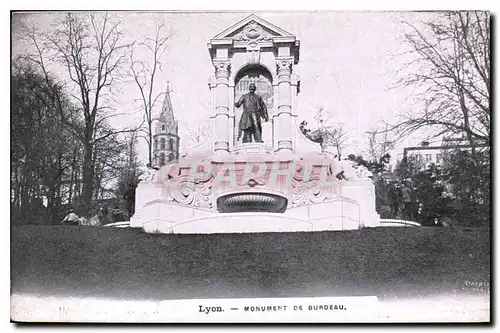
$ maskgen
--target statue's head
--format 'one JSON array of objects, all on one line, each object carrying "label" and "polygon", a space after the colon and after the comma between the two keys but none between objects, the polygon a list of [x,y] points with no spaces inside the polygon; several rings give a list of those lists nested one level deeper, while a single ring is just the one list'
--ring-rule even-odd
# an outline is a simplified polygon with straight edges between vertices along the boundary
[{"label": "statue's head", "polygon": [[256,88],[255,84],[253,83],[252,82],[249,86],[249,91],[251,92],[255,92]]}]

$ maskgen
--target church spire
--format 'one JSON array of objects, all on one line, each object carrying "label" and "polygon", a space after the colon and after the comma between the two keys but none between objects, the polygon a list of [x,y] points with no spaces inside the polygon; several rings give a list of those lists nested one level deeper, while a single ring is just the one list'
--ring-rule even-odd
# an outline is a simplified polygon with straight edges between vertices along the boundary
[{"label": "church spire", "polygon": [[171,86],[169,81],[167,81],[167,87],[164,101],[161,113],[160,114],[159,120],[160,122],[165,124],[167,128],[167,132],[170,133],[177,133],[177,121],[176,121],[174,116],[172,104],[170,96],[170,92],[172,91]]},{"label": "church spire", "polygon": [[170,86],[170,82],[167,82],[167,87],[163,106],[157,122],[155,128],[153,151],[155,165],[160,166],[178,159],[179,153],[178,123],[174,116],[170,93],[172,90]]}]

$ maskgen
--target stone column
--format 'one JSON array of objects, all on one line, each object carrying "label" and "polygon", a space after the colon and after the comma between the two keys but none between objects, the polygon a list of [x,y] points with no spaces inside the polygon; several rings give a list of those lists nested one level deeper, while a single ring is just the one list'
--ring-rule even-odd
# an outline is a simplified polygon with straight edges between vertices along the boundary
[{"label": "stone column", "polygon": [[235,118],[234,105],[235,101],[234,100],[234,91],[235,87],[233,83],[229,85],[229,109],[228,130],[227,128],[229,135],[229,145],[233,147],[236,142],[236,137],[237,135],[235,129]]},{"label": "stone column", "polygon": [[292,152],[293,148],[293,130],[292,107],[291,84],[291,77],[292,65],[294,60],[293,57],[277,57],[276,59],[278,79],[278,99],[277,112],[274,120],[276,125],[275,130],[277,137],[277,152]]},{"label": "stone column", "polygon": [[216,80],[215,85],[215,94],[214,113],[213,120],[214,124],[213,129],[213,148],[215,154],[229,154],[229,142],[230,142],[228,129],[229,127],[229,83],[230,59],[214,59],[213,63],[215,67],[215,76]]}]

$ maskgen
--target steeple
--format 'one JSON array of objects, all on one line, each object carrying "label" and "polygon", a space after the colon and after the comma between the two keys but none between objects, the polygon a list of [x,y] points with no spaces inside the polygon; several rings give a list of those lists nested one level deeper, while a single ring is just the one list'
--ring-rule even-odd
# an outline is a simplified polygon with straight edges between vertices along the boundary
[{"label": "steeple", "polygon": [[155,129],[153,149],[154,163],[157,167],[169,163],[178,159],[179,153],[178,123],[174,116],[172,104],[170,97],[170,93],[172,90],[169,82],[167,82],[167,87],[164,101],[160,115],[157,119]]},{"label": "steeple", "polygon": [[163,105],[162,110],[159,117],[159,122],[165,124],[167,133],[177,133],[178,127],[178,123],[174,116],[172,104],[170,96],[170,92],[172,91],[171,86],[169,81],[167,81],[167,87],[164,101]]}]

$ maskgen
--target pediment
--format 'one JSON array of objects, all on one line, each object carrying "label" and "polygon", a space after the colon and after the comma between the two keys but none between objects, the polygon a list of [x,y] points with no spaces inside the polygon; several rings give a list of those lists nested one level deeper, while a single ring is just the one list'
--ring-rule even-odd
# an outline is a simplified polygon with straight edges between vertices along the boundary
[{"label": "pediment", "polygon": [[282,29],[266,21],[255,15],[251,15],[237,23],[231,27],[216,35],[213,39],[228,39],[248,41],[270,40],[275,37],[293,37],[293,35]]}]

